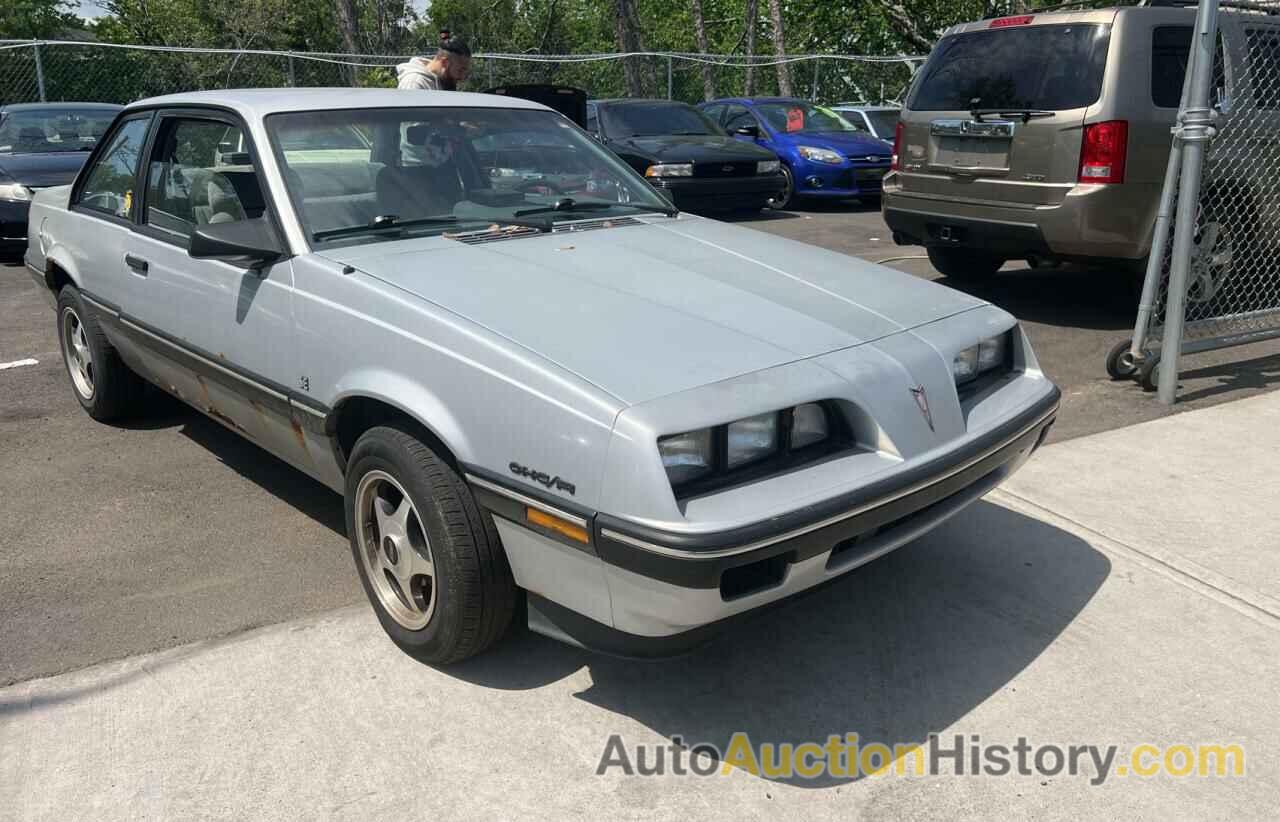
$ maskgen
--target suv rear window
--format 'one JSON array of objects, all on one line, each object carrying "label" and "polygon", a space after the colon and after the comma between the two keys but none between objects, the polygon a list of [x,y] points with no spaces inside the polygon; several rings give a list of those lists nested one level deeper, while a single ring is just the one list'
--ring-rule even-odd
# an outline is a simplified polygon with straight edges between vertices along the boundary
[{"label": "suv rear window", "polygon": [[1153,35],[1151,79],[1151,92],[1154,105],[1165,108],[1177,108],[1180,104],[1184,79],[1189,60],[1192,32],[1192,26],[1167,26],[1154,28]]},{"label": "suv rear window", "polygon": [[1011,27],[964,33],[944,38],[936,47],[907,107],[916,111],[967,111],[973,108],[1041,109],[1054,111],[1081,108],[1096,102],[1100,94],[1109,44],[1110,26],[1098,24],[1076,24]]}]

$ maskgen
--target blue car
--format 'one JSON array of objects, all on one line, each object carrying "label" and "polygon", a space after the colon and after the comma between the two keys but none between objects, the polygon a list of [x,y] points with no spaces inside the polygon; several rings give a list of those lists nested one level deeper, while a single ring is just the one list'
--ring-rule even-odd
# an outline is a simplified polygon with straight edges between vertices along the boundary
[{"label": "blue car", "polygon": [[768,203],[775,209],[787,208],[799,197],[858,198],[873,205],[880,202],[882,177],[890,168],[892,148],[862,127],[847,120],[831,109],[797,98],[772,97],[768,98],[725,98],[701,104],[702,111],[738,139],[755,143],[774,151],[781,160],[786,182],[784,190]]}]

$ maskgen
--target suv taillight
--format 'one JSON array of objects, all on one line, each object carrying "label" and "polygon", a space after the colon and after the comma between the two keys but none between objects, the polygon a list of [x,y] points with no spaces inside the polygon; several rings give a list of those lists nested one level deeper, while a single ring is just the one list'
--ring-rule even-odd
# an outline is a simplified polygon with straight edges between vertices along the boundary
[{"label": "suv taillight", "polygon": [[900,167],[900,154],[902,149],[903,131],[903,124],[900,120],[896,125],[895,132],[893,152],[891,160],[891,170],[897,171]]},{"label": "suv taillight", "polygon": [[1127,148],[1127,121],[1118,120],[1091,124],[1084,128],[1078,179],[1079,183],[1124,183]]}]

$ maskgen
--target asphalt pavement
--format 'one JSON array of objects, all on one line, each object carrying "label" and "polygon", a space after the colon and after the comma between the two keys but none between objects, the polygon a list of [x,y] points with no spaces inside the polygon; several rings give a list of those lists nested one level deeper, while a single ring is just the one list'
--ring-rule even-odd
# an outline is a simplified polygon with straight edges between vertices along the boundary
[{"label": "asphalt pavement", "polygon": [[[151,415],[122,427],[97,424],[80,411],[59,360],[53,315],[22,267],[0,267],[0,363],[36,358],[38,364],[0,370],[0,516],[9,526],[0,536],[0,623],[7,639],[0,657],[0,685],[314,614],[363,601],[347,545],[340,497],[199,414],[155,391]],[[1017,314],[1029,332],[1045,370],[1063,388],[1063,409],[1050,437],[1055,441],[1164,416],[1170,412],[1132,383],[1112,383],[1103,372],[1103,356],[1116,339],[1127,336],[1134,309],[1127,284],[1095,272],[1005,271],[981,288],[965,287]],[[877,212],[846,202],[737,220],[741,224],[891,265],[921,276],[935,276],[918,249],[894,247]],[[1189,358],[1178,412],[1266,392],[1280,380],[1280,341]]]}]

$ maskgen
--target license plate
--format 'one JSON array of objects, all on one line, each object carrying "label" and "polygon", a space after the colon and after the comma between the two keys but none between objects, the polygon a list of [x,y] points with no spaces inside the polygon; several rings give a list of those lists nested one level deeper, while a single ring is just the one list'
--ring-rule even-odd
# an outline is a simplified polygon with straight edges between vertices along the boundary
[{"label": "license plate", "polygon": [[934,161],[936,165],[960,170],[974,168],[1005,170],[1008,166],[1010,140],[972,137],[939,136],[934,138],[936,142]]},{"label": "license plate", "polygon": [[855,179],[860,182],[865,181],[880,181],[885,175],[886,169],[864,169],[855,171]]}]

